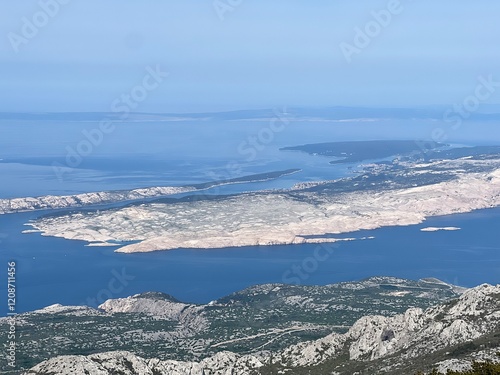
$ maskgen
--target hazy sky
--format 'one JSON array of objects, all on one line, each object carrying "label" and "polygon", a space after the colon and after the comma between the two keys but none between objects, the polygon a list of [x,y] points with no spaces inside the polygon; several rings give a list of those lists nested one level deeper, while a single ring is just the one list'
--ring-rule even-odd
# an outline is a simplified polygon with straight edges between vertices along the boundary
[{"label": "hazy sky", "polygon": [[[4,0],[0,6],[0,111],[109,111],[114,100],[136,89],[147,75],[147,67],[159,66],[170,75],[152,90],[150,77],[146,98],[137,104],[136,111],[168,112],[209,111],[289,105],[324,106],[348,105],[381,106],[410,106],[454,103],[474,92],[479,76],[493,76],[500,82],[500,2],[496,0],[418,0],[384,1],[342,0],[190,0],[58,0],[24,1]],[[488,100],[493,103],[500,103],[500,91]],[[359,37],[359,29],[368,31],[372,36]],[[349,64],[341,47],[351,52]]]}]

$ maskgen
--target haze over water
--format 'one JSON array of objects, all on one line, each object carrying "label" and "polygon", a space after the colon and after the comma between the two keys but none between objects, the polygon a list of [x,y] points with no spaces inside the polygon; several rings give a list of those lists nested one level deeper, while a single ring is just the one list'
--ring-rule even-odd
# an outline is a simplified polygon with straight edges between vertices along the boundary
[{"label": "haze over water", "polygon": [[[107,298],[123,297],[147,291],[160,291],[168,293],[183,301],[205,303],[254,284],[281,282],[312,284],[326,284],[380,275],[386,275],[410,278],[437,277],[447,282],[469,287],[485,282],[498,283],[500,259],[497,231],[500,220],[500,209],[492,209],[467,214],[431,219],[417,226],[384,228],[339,236],[360,238],[373,236],[375,238],[340,243],[326,260],[310,263],[316,245],[299,245],[198,250],[178,250],[140,254],[113,254],[114,248],[86,247],[84,242],[21,233],[26,222],[39,216],[44,212],[24,213],[0,216],[0,227],[3,234],[0,244],[0,262],[14,259],[18,262],[19,312],[35,309],[55,303],[96,305]],[[337,125],[319,123],[293,124],[258,152],[255,160],[247,161],[238,151],[238,146],[267,124],[260,122],[236,125],[232,123],[214,124],[218,131],[214,133],[207,130],[203,138],[192,138],[193,129],[201,130],[206,123],[160,125],[175,128],[174,136],[158,132],[158,124],[144,123],[128,124],[90,157],[84,159],[80,167],[68,172],[63,180],[58,180],[51,166],[53,160],[64,160],[64,145],[75,145],[82,127],[92,128],[92,124],[75,124],[40,143],[10,144],[3,159],[15,158],[15,162],[0,163],[0,168],[11,183],[2,186],[1,197],[71,194],[79,192],[119,189],[158,185],[180,185],[236,176],[228,176],[227,160],[235,160],[241,168],[241,175],[300,167],[301,172],[272,181],[220,186],[203,194],[231,194],[251,190],[289,187],[298,182],[332,179],[350,175],[357,170],[359,163],[347,165],[330,165],[330,158],[310,155],[304,153],[279,151],[280,147],[316,142],[350,140],[363,129],[365,139],[376,139],[380,132],[368,124]],[[432,122],[421,121],[418,128],[412,121],[381,121],[387,137],[391,134],[394,139],[419,139],[435,126]],[[428,226],[445,227],[461,227],[459,231],[420,232],[420,228]],[[31,123],[24,126],[50,132],[54,125]],[[21,136],[14,128],[10,128],[4,143]],[[473,127],[465,126],[455,141],[460,143]],[[108,285],[113,280],[120,287],[112,293]],[[476,144],[494,144],[495,132],[491,138]],[[127,143],[131,138],[140,140],[133,149]],[[297,267],[306,270],[305,276],[294,271]]]}]

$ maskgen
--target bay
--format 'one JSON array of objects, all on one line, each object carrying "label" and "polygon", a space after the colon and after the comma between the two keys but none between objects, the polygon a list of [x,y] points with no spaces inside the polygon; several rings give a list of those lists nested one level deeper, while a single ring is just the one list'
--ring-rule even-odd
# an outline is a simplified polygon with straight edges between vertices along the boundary
[{"label": "bay", "polygon": [[[0,265],[7,267],[7,261],[14,260],[17,264],[18,312],[32,310],[56,303],[71,305],[96,305],[108,298],[123,297],[148,291],[161,291],[187,302],[205,303],[255,284],[289,282],[318,285],[382,275],[417,279],[427,277],[435,277],[450,283],[470,287],[486,282],[495,284],[500,282],[500,247],[498,232],[500,221],[500,207],[463,214],[431,218],[422,224],[404,227],[389,227],[347,234],[343,237],[375,237],[371,239],[342,242],[329,253],[324,251],[317,257],[317,245],[298,245],[234,248],[202,250],[184,249],[137,254],[113,253],[114,248],[87,247],[84,242],[42,236],[38,233],[21,234],[25,222],[37,214],[25,213],[0,216],[0,227],[4,233],[0,245]],[[457,231],[423,232],[419,229],[429,226],[440,227],[460,227]],[[5,287],[1,287],[0,293],[6,293]],[[2,316],[6,313],[2,305]]]}]

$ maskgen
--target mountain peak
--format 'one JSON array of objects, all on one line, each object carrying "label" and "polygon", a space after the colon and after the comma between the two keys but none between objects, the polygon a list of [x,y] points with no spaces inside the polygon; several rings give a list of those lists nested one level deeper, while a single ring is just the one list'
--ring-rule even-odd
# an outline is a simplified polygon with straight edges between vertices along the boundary
[{"label": "mountain peak", "polygon": [[[499,351],[500,287],[484,284],[466,291],[459,298],[424,309],[416,307],[409,308],[403,313],[391,316],[375,315],[364,316],[351,325],[347,332],[334,332],[316,340],[301,342],[273,352],[254,351],[250,354],[244,355],[225,350],[206,356],[197,361],[166,360],[159,358],[148,359],[130,352],[106,352],[84,356],[61,356],[42,362],[26,373],[30,375],[89,373],[106,375],[119,372],[123,374],[155,374],[162,375],[183,374],[202,375],[207,373],[247,375],[251,374],[270,375],[277,367],[284,373],[305,373],[312,374],[334,373],[342,375],[357,373],[372,373],[411,374],[437,366],[441,369],[459,364],[463,367],[476,358],[490,359],[492,351]],[[162,309],[162,315],[168,309],[169,318],[176,318],[180,325],[192,326],[197,319],[201,322],[205,313],[204,307],[173,302],[163,299],[164,295],[156,293],[145,293],[145,296],[138,295],[126,298],[106,301],[102,307],[108,311],[158,313]],[[211,349],[219,348],[222,343],[212,344]],[[202,324],[197,327],[206,331],[207,325]],[[376,279],[384,282],[397,280],[387,279]],[[59,304],[50,309],[62,309]],[[264,288],[263,293],[270,289]]]},{"label": "mountain peak", "polygon": [[132,298],[140,299],[144,299],[159,300],[168,301],[178,303],[183,303],[174,297],[166,293],[160,292],[148,291],[150,292],[146,292],[138,294],[132,296]]}]

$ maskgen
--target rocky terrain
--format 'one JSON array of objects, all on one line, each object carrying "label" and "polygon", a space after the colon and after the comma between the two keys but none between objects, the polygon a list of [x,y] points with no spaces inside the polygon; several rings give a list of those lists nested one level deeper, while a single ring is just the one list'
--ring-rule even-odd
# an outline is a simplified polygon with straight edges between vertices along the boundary
[{"label": "rocky terrain", "polygon": [[[424,309],[441,302],[455,298],[465,290],[433,279],[415,281],[386,277],[379,277],[356,282],[348,282],[323,286],[301,286],[278,284],[269,284],[252,287],[203,305],[197,305],[181,302],[164,293],[145,293],[125,298],[107,300],[97,309],[81,306],[69,306],[53,305],[33,312],[17,315],[17,362],[20,368],[27,369],[45,360],[62,355],[87,355],[118,350],[126,351],[145,358],[156,358],[162,361],[177,361],[200,362],[229,351],[238,355],[268,355],[272,352],[281,352],[294,345],[326,337],[334,332],[339,335],[345,334],[356,321],[364,316],[373,314],[389,317],[402,313],[411,307]],[[0,323],[0,342],[6,341],[7,329],[1,329],[9,323],[4,317]]]},{"label": "rocky terrain", "polygon": [[7,199],[0,199],[0,214],[5,214],[30,211],[60,209],[72,208],[102,205],[120,202],[131,202],[141,200],[168,196],[177,194],[202,190],[221,185],[265,181],[296,173],[299,169],[290,169],[288,170],[256,174],[224,180],[213,181],[186,186],[158,186],[134,189],[84,193],[65,196],[60,196],[50,195],[38,197],[27,197]]},{"label": "rocky terrain", "polygon": [[482,154],[476,149],[476,154],[464,158],[446,154],[447,159],[428,161],[395,160],[391,163],[368,164],[364,166],[364,172],[353,177],[332,181],[305,183],[288,190],[255,192],[231,196],[199,197],[191,199],[163,200],[98,211],[78,212],[44,217],[27,223],[44,235],[87,241],[92,246],[120,245],[117,251],[127,253],[184,248],[216,248],[263,245],[336,242],[335,234],[374,229],[386,226],[419,224],[429,217],[468,212],[475,210],[500,206],[500,154]]},{"label": "rocky terrain", "polygon": [[[328,334],[314,340],[304,340],[277,350],[254,350],[248,353],[237,353],[233,351],[221,351],[198,360],[161,359],[150,353],[139,354],[130,350],[115,351],[123,345],[115,345],[115,350],[98,353],[57,356],[37,364],[24,373],[32,375],[65,374],[103,374],[199,375],[210,374],[218,375],[235,374],[241,375],[294,374],[413,374],[418,371],[438,368],[442,371],[449,369],[467,369],[473,359],[487,360],[495,358],[500,345],[500,287],[484,284],[466,291],[457,298],[428,307],[410,307],[397,314],[371,314],[363,316],[348,324],[345,330]],[[419,285],[408,285],[404,280],[380,278],[357,283],[337,284],[334,288],[349,290],[353,293],[372,288],[379,288],[379,296],[390,295],[396,299],[406,292],[413,295],[428,296],[437,291],[452,291],[452,287],[434,280],[421,281]],[[107,302],[107,308],[116,311],[137,311],[138,304],[130,300]],[[162,313],[155,308],[151,312],[151,305],[144,305],[145,314]],[[24,321],[30,320],[28,315],[19,317]],[[267,290],[273,290],[278,286],[265,286]],[[334,309],[331,304],[327,310]],[[264,296],[260,291],[257,296]],[[234,296],[225,298],[232,300]]]},{"label": "rocky terrain", "polygon": [[[483,285],[467,290],[432,279],[413,281],[387,277],[377,277],[361,281],[322,286],[271,284],[255,286],[203,305],[180,301],[165,293],[151,292],[106,301],[97,308],[55,305],[16,316],[16,370],[4,366],[6,351],[0,351],[1,371],[14,375],[93,374],[209,375],[334,374],[412,374],[422,371],[470,368],[471,360],[494,360],[500,347],[500,286]],[[246,193],[227,196],[212,196],[195,193],[219,184],[238,183],[277,178],[297,169],[182,187],[150,188],[59,197],[20,198],[0,201],[0,213],[50,209],[72,208],[40,217],[28,223],[33,229],[24,232],[87,241],[90,246],[117,246],[120,252],[142,252],[180,248],[214,248],[238,246],[332,242],[351,239],[338,234],[386,226],[418,224],[429,217],[500,206],[500,148],[475,148],[434,151],[434,157],[401,155],[390,161],[366,164],[353,176],[337,180],[300,183],[290,189]],[[9,319],[0,318],[0,344],[7,341]],[[461,230],[451,227],[424,227],[422,231]],[[121,207],[93,207],[100,204],[122,202]],[[162,197],[184,192],[182,197]]]},{"label": "rocky terrain", "polygon": [[85,193],[65,196],[54,196],[50,195],[39,197],[32,197],[5,199],[0,199],[0,214],[51,209],[55,209],[79,207],[106,204],[123,201],[128,201],[147,198],[170,195],[194,190],[193,188],[181,187],[153,187],[149,188],[118,191]]}]

